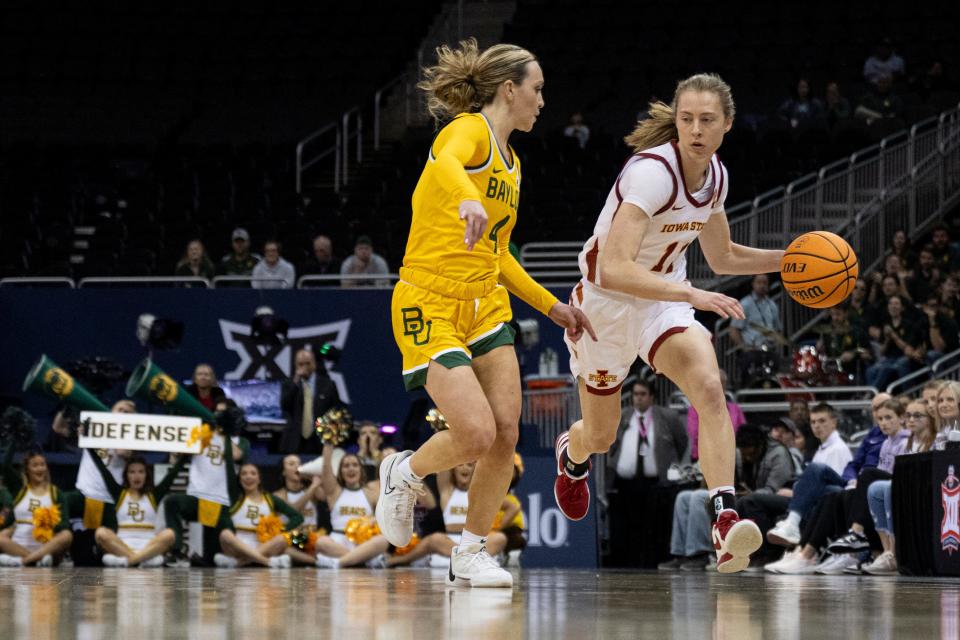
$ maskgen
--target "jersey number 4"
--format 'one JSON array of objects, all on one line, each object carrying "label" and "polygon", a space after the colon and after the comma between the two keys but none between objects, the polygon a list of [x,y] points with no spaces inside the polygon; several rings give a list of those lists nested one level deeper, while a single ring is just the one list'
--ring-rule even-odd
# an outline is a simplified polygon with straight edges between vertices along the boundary
[{"label": "jersey number 4", "polygon": [[497,236],[500,229],[507,224],[511,216],[507,215],[496,223],[491,229],[488,238],[494,242],[494,252],[496,253],[498,250],[498,238]]},{"label": "jersey number 4", "polygon": [[[664,272],[664,267],[667,261],[673,254],[679,243],[677,242],[673,242],[668,245],[656,265],[652,267],[652,271],[657,273]],[[675,259],[683,254],[690,243],[684,244],[671,262],[667,265],[665,273],[670,273],[673,271]]]}]

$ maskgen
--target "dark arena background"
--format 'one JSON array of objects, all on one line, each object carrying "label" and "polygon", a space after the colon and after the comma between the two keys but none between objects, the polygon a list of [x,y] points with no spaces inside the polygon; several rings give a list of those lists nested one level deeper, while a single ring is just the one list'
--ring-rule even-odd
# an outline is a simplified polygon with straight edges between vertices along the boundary
[{"label": "dark arena background", "polygon": [[[683,3],[618,1],[228,2],[4,2],[0,10],[0,492],[0,607],[5,637],[41,638],[960,638],[960,133],[960,2]],[[781,250],[802,233],[828,230],[849,242],[860,273],[846,301],[828,310],[803,306],[786,294],[778,273],[756,276],[716,275],[695,242],[685,256],[690,284],[742,300],[748,319],[735,322],[699,310],[696,317],[711,333],[737,438],[737,512],[756,521],[765,540],[743,573],[718,574],[699,459],[698,417],[684,393],[638,358],[621,386],[622,421],[612,453],[592,457],[590,510],[580,522],[566,519],[554,501],[555,439],[582,416],[562,329],[516,297],[511,299],[523,398],[510,515],[491,532],[508,540],[493,559],[513,575],[513,590],[446,586],[450,553],[434,552],[407,566],[408,548],[382,547],[354,565],[323,545],[336,535],[348,547],[378,539],[371,508],[360,506],[343,530],[324,486],[340,495],[347,459],[375,482],[384,454],[418,447],[445,425],[424,390],[405,391],[390,308],[411,224],[411,198],[437,131],[417,84],[441,46],[474,37],[482,48],[506,41],[533,51],[543,68],[545,105],[532,131],[511,136],[524,174],[510,250],[532,277],[565,302],[582,277],[577,259],[630,152],[623,140],[654,101],[671,102],[678,81],[699,72],[717,73],[731,86],[737,115],[718,152],[730,174],[725,209],[734,243]],[[288,503],[300,526],[242,505],[202,498],[222,492],[228,451],[239,461],[240,483],[256,471],[268,504]],[[452,527],[457,474],[426,478],[433,503],[415,510],[419,543]],[[137,504],[120,486],[124,468],[145,470],[155,492]],[[112,531],[151,537],[160,554],[145,560]],[[96,440],[90,412],[113,412],[115,442]],[[653,441],[634,454],[637,415],[653,415]],[[149,436],[183,424],[178,449]],[[242,535],[259,555],[236,557]],[[189,489],[209,472],[208,494]],[[430,331],[410,318],[405,331]],[[323,441],[336,446],[324,461]]]}]

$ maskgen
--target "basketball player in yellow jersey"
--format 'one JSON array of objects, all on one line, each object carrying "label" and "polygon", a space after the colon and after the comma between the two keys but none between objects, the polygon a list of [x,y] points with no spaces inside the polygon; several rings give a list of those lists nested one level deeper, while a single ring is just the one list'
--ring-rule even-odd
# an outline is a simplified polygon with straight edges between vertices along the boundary
[{"label": "basketball player in yellow jersey", "polygon": [[384,458],[380,466],[381,492],[375,515],[386,540],[398,547],[406,545],[413,532],[413,507],[424,477],[473,460],[477,462],[462,539],[453,552],[448,580],[480,587],[511,587],[513,578],[485,552],[484,541],[511,482],[521,403],[519,369],[514,350],[508,290],[566,329],[570,340],[578,340],[584,331],[594,333],[581,311],[562,303],[530,277],[508,251],[510,234],[516,223],[521,179],[520,163],[507,141],[513,130],[530,131],[542,106],[543,73],[533,54],[513,45],[496,45],[480,53],[473,39],[460,43],[459,49],[438,48],[438,65],[427,69],[420,87],[427,92],[431,114],[439,120],[450,120],[437,134],[412,199],[413,217],[403,264],[392,302],[393,331],[403,356],[403,378],[408,389],[424,386],[450,425],[450,429],[436,434],[415,453],[407,450]]}]

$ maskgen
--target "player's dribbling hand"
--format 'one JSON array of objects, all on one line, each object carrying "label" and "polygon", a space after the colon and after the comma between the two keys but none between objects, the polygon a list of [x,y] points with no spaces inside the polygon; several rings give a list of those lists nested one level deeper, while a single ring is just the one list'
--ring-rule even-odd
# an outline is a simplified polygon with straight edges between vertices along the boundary
[{"label": "player's dribbling hand", "polygon": [[580,310],[570,305],[558,302],[551,309],[548,317],[558,325],[565,328],[567,334],[573,342],[577,342],[582,336],[585,330],[594,341],[598,341],[596,335],[586,315]]},{"label": "player's dribbling hand", "polygon": [[487,226],[488,221],[488,217],[481,203],[475,200],[463,200],[459,206],[459,215],[460,219],[465,221],[465,234],[464,239],[467,249],[471,251],[482,236]]},{"label": "player's dribbling hand", "polygon": [[745,315],[742,307],[739,301],[723,294],[696,289],[692,289],[690,301],[691,305],[700,310],[713,312],[723,318],[745,319]]}]

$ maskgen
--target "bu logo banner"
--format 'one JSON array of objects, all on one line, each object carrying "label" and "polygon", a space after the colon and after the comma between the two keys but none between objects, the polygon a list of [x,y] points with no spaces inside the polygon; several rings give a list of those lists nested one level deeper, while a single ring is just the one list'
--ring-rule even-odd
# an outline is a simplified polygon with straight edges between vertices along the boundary
[{"label": "bu logo banner", "polygon": [[940,531],[940,538],[941,550],[949,555],[960,550],[960,480],[956,477],[953,465],[949,465],[946,477],[940,485],[941,501],[943,512]]}]

